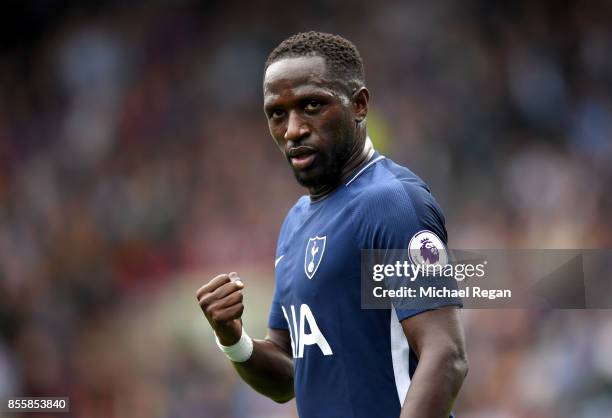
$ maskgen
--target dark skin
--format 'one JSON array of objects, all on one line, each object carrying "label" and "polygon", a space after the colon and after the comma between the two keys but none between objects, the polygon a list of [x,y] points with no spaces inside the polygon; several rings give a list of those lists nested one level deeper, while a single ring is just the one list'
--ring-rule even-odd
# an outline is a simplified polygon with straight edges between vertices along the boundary
[{"label": "dark skin", "polygon": [[[369,92],[363,85],[353,89],[332,77],[327,70],[325,60],[319,56],[282,59],[269,66],[265,74],[264,87],[264,111],[268,120],[270,133],[292,168],[299,183],[308,188],[311,200],[315,201],[328,195],[352,173],[367,160],[370,149],[365,147],[366,132],[365,123],[368,108]],[[315,157],[308,167],[300,168],[293,163],[291,157],[296,154],[304,154]]]},{"label": "dark skin", "polygon": [[[264,340],[253,339],[253,353],[247,361],[242,363],[232,363],[241,377],[258,392],[280,403],[286,402],[294,398],[293,385],[293,361],[291,353],[291,342],[289,332],[285,330],[269,329],[268,334]],[[242,323],[241,318],[244,307],[242,302],[244,285],[240,280],[232,280],[235,273],[217,275],[210,282],[198,289],[196,296],[201,307],[206,317],[222,345],[230,346],[238,342],[242,333]]]},{"label": "dark skin", "polygon": [[[264,77],[264,109],[272,136],[289,163],[299,183],[308,188],[311,200],[316,201],[330,194],[364,163],[372,153],[366,140],[367,134],[365,120],[368,109],[369,93],[366,87],[336,80],[328,70],[324,59],[317,56],[304,57],[280,59],[269,66]],[[401,411],[400,418],[445,418],[449,416],[454,400],[467,373],[467,362],[459,309],[450,307],[425,312],[401,321],[406,338],[419,359],[418,365]],[[285,402],[293,398],[293,363],[289,330],[269,329],[265,340],[254,340],[253,355],[244,363],[232,363],[241,377],[257,391],[278,402]],[[197,291],[196,296],[205,315],[222,344],[228,346],[235,344],[240,338],[242,331],[243,296],[244,286],[235,273],[218,275]]]}]

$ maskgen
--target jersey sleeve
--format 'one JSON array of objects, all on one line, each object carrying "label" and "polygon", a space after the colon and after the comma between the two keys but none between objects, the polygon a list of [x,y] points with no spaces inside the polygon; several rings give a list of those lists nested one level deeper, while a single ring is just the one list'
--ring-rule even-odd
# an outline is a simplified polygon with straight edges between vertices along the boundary
[{"label": "jersey sleeve", "polygon": [[[428,190],[423,184],[417,184],[397,179],[387,184],[379,185],[364,193],[354,213],[357,230],[357,238],[362,249],[408,249],[411,239],[420,232],[428,231],[436,235],[443,244],[447,246],[447,236],[444,216],[440,207]],[[418,309],[396,309],[397,316],[400,321],[422,312],[444,306],[455,305],[461,306],[461,301],[453,302],[446,300],[432,301],[428,308]]]},{"label": "jersey sleeve", "polygon": [[285,219],[281,227],[279,234],[275,258],[275,283],[271,307],[268,318],[268,327],[272,329],[288,329],[287,319],[282,309],[281,298],[281,284],[279,280],[282,280],[277,273],[276,275],[276,267],[284,255],[284,245],[285,237],[287,234],[292,214],[295,208],[292,208]]},{"label": "jersey sleeve", "polygon": [[282,310],[281,304],[279,300],[279,295],[278,284],[275,284],[271,308],[269,315],[268,322],[268,327],[272,329],[288,329],[287,321]]}]

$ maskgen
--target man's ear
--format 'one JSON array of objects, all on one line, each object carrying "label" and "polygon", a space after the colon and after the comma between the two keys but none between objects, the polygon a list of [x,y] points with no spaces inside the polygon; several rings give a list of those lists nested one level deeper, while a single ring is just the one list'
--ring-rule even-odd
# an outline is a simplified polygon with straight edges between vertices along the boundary
[{"label": "man's ear", "polygon": [[366,118],[368,110],[369,95],[369,91],[364,87],[360,87],[353,93],[352,98],[352,104],[355,115],[355,121],[359,123],[363,121]]}]

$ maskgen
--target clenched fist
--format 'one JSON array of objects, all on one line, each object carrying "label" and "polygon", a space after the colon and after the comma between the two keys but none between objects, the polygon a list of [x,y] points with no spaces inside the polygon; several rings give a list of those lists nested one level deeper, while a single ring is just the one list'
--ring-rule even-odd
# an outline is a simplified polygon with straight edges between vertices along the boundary
[{"label": "clenched fist", "polygon": [[241,317],[244,309],[243,300],[243,293],[244,285],[235,272],[227,274],[222,274],[215,277],[206,284],[197,290],[196,295],[198,302],[208,321],[215,332],[221,344],[225,346],[230,346],[238,342],[241,336],[242,330],[242,324]]}]

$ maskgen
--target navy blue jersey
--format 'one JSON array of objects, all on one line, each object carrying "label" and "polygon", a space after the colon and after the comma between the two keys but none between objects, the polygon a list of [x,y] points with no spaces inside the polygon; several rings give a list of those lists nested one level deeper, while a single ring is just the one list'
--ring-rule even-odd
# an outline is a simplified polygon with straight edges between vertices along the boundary
[{"label": "navy blue jersey", "polygon": [[406,340],[400,321],[422,312],[418,310],[361,310],[360,249],[407,248],[412,237],[425,230],[432,232],[445,244],[447,239],[442,211],[423,181],[409,170],[374,152],[370,160],[346,182],[320,201],[311,202],[308,196],[301,197],[288,214],[282,226],[277,247],[275,272],[276,282],[268,327],[275,329],[288,329],[291,336],[295,373],[294,387],[299,415],[303,418],[398,418],[418,360]]}]

